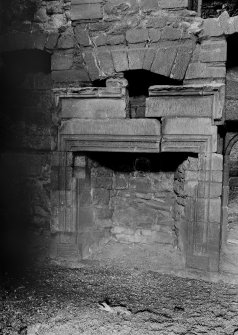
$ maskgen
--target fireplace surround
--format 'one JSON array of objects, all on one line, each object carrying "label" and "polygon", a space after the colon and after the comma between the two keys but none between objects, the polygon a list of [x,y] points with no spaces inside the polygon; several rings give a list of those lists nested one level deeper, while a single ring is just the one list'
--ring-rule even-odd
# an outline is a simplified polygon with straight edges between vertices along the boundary
[{"label": "fireplace surround", "polygon": [[[54,90],[59,116],[58,139],[58,149],[53,155],[52,180],[52,191],[53,217],[51,229],[53,233],[52,257],[58,259],[81,259],[86,257],[99,245],[113,238],[120,242],[150,244],[155,242],[161,244],[168,243],[183,252],[186,268],[216,272],[219,266],[221,204],[223,159],[218,150],[218,126],[222,120],[222,104],[224,97],[224,84],[169,86],[153,86],[149,88],[149,95],[146,100],[145,118],[128,119],[128,94],[125,80],[115,79],[107,81],[107,87],[63,88]],[[166,167],[156,174],[150,166],[151,162],[165,161],[165,156],[171,162],[178,159],[179,163],[169,175],[170,190],[164,198],[160,190],[166,176]],[[167,221],[160,218],[158,208],[167,208]],[[127,168],[120,173],[120,163],[123,159]],[[130,165],[135,166],[130,172]]]}]

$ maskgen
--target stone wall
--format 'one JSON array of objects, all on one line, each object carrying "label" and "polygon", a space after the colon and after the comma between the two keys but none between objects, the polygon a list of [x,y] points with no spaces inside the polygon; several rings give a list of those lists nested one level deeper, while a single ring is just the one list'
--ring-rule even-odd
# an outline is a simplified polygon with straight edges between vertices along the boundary
[{"label": "stone wall", "polygon": [[[141,155],[135,154],[105,153],[95,154],[75,155],[74,160],[74,170],[73,174],[76,179],[77,215],[77,231],[81,236],[88,248],[82,248],[83,257],[87,257],[103,240],[107,236],[121,243],[137,243],[150,245],[156,243],[170,245],[176,254],[176,248],[183,250],[185,241],[186,229],[184,225],[186,200],[189,195],[186,185],[185,171],[193,170],[196,165],[196,157],[187,159],[187,154],[147,154]],[[92,240],[90,232],[99,237]]]},{"label": "stone wall", "polygon": [[1,254],[10,258],[7,265],[21,264],[25,261],[33,260],[37,258],[44,259],[48,254],[50,231],[50,187],[51,151],[53,147],[54,140],[52,128],[52,117],[53,103],[51,78],[49,72],[49,64],[47,56],[34,52],[27,53],[23,52],[10,52],[2,55],[1,82],[2,95],[1,106],[1,143],[0,164],[1,176],[0,180],[1,186]]}]

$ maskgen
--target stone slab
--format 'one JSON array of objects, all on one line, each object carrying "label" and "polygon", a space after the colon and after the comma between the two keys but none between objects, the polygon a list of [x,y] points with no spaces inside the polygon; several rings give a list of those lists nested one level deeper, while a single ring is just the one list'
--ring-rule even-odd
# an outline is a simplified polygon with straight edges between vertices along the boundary
[{"label": "stone slab", "polygon": [[225,95],[224,85],[220,84],[215,84],[211,85],[194,85],[172,86],[151,86],[149,89],[149,98],[146,99],[146,117],[170,117],[174,116],[179,117],[209,117],[212,119],[221,119],[223,114]]},{"label": "stone slab", "polygon": [[62,122],[60,129],[60,134],[83,135],[97,135],[126,136],[160,136],[161,132],[160,122],[156,120],[136,119],[138,120],[129,119],[125,120],[116,119],[112,120],[70,120]]},{"label": "stone slab", "polygon": [[97,119],[126,118],[126,103],[125,99],[116,99],[110,98],[106,99],[100,98],[88,99],[66,98],[61,101],[62,105],[61,114],[62,118],[69,118],[92,119]]},{"label": "stone slab", "polygon": [[164,117],[168,116],[189,117],[212,117],[212,98],[208,96],[203,96],[205,97],[199,96],[195,97],[189,96],[185,97],[173,96],[175,97],[168,96],[160,97],[150,97],[146,99],[146,112],[145,117]]},{"label": "stone slab", "polygon": [[213,126],[210,118],[168,118],[163,120],[162,127],[162,131],[164,135],[181,135],[211,135],[216,134],[217,128],[216,126]]}]

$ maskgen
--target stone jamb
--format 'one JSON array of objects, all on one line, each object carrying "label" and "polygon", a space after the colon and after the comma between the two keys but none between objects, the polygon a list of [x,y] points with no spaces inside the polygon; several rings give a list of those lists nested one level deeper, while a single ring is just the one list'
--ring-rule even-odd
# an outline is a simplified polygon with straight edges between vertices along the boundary
[{"label": "stone jamb", "polygon": [[[209,232],[215,229],[214,228],[210,216],[211,206],[211,184],[213,180],[213,172],[212,163],[214,152],[212,135],[167,135],[162,137],[161,152],[189,152],[198,153],[199,163],[199,169],[195,177],[194,194],[188,198],[185,209],[187,216],[186,228],[187,234],[187,241],[184,241],[186,257],[186,264],[187,268],[191,268],[208,271],[217,272],[219,264],[219,249],[220,243],[219,239],[213,237]],[[199,184],[203,183],[207,183],[208,187],[206,191],[206,195],[204,199],[200,199],[198,194]],[[220,222],[216,222],[216,228],[219,232],[220,226]],[[201,210],[204,214],[201,220]],[[202,208],[200,205],[202,202]]]},{"label": "stone jamb", "polygon": [[223,179],[222,200],[222,210],[221,231],[221,251],[225,249],[226,245],[227,237],[227,229],[228,213],[229,191],[229,173],[230,168],[229,164],[230,158],[230,153],[232,149],[236,142],[238,142],[238,134],[232,137],[232,138],[227,144],[224,151],[224,158],[223,175]]}]

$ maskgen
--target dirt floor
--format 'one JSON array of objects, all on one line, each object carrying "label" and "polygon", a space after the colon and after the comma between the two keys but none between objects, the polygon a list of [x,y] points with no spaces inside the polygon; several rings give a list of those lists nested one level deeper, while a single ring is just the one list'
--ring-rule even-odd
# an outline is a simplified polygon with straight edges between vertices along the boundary
[{"label": "dirt floor", "polygon": [[221,283],[212,283],[191,279],[180,278],[170,275],[165,275],[150,271],[140,271],[133,268],[129,270],[113,266],[108,267],[102,266],[95,262],[81,263],[81,268],[75,269],[68,269],[55,266],[24,270],[24,274],[20,275],[6,273],[2,276],[0,294],[1,301],[0,328],[0,334],[56,335],[61,334],[69,335],[84,334],[128,334],[132,335],[139,334],[181,334],[207,334],[211,335],[226,334],[238,334],[238,286]]}]

